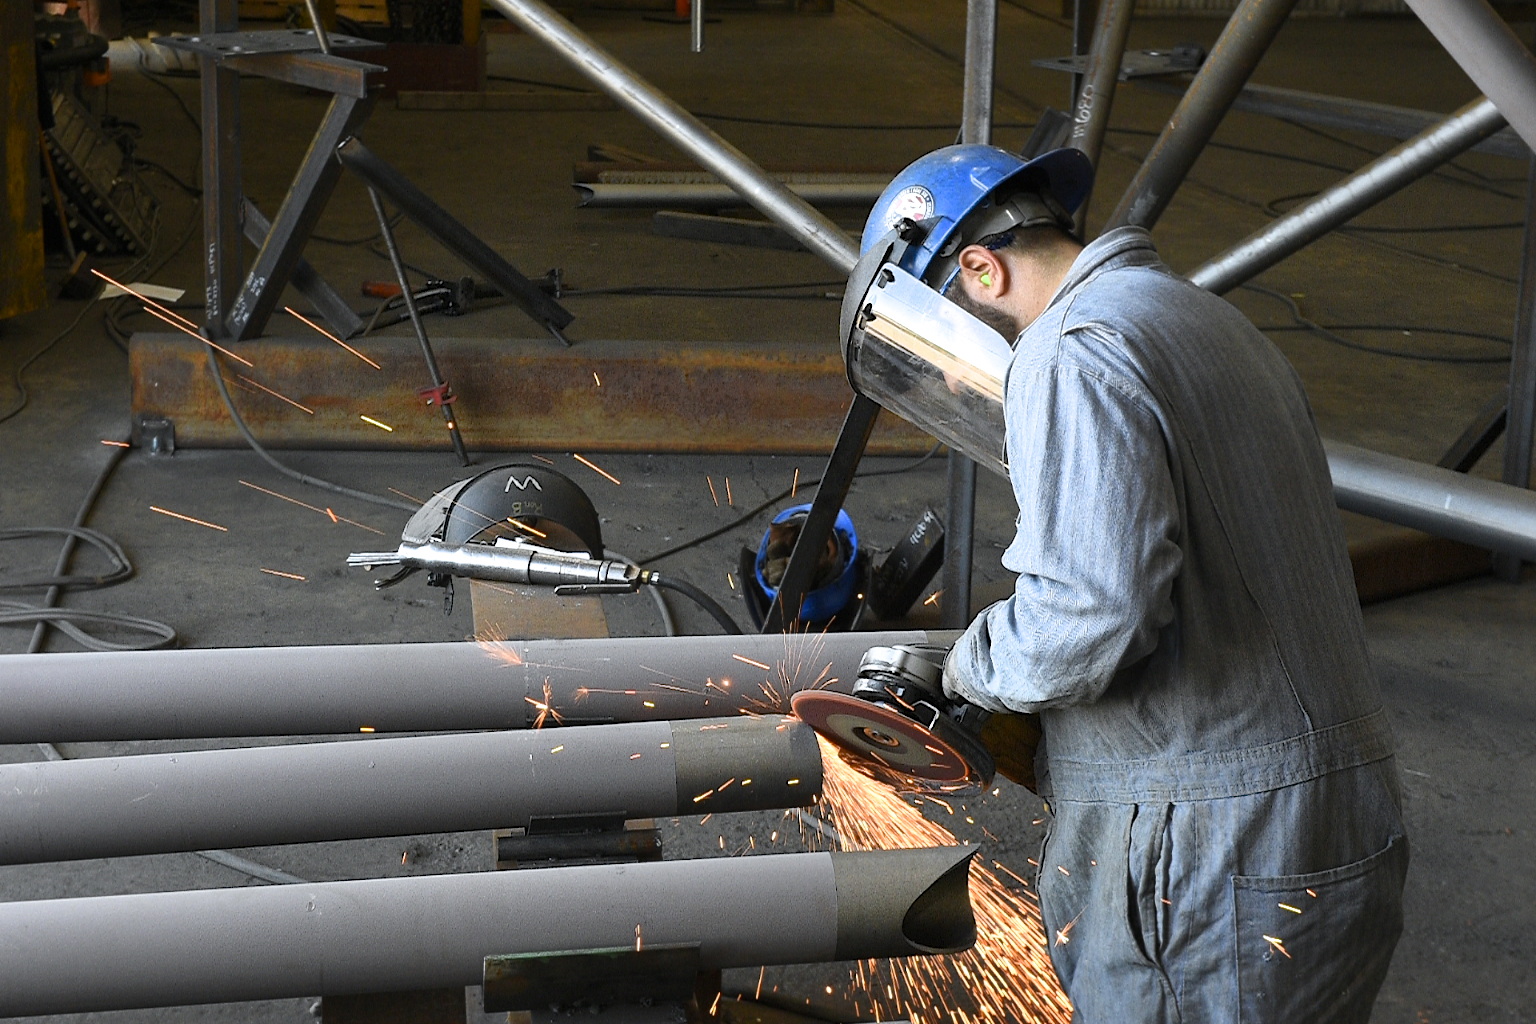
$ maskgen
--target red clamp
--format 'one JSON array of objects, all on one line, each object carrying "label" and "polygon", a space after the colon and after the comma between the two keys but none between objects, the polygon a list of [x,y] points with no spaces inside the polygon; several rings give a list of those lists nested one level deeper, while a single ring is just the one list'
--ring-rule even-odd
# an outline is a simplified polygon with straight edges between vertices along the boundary
[{"label": "red clamp", "polygon": [[420,397],[424,398],[428,406],[436,405],[443,407],[450,405],[455,401],[457,396],[452,394],[449,383],[445,382],[440,385],[421,389],[417,392]]}]

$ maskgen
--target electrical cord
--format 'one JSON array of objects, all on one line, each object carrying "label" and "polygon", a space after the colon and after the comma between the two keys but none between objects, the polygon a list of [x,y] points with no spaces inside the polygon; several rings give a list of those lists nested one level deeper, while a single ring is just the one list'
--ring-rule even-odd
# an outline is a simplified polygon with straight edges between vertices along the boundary
[{"label": "electrical cord", "polygon": [[99,531],[77,525],[70,527],[31,527],[0,530],[0,542],[42,536],[64,536],[75,542],[84,542],[103,554],[111,566],[106,572],[92,575],[76,574],[63,574],[59,569],[53,575],[26,577],[14,580],[0,579],[0,591],[45,587],[62,589],[92,589],[113,585],[132,577],[133,570],[127,555],[116,541]]},{"label": "electrical cord", "polygon": [[655,573],[649,573],[647,583],[651,586],[670,589],[686,596],[716,620],[725,632],[732,635],[742,635],[742,630],[732,617],[717,602],[701,589],[685,580]]},{"label": "electrical cord", "polygon": [[[641,564],[651,564],[716,538],[752,520],[773,505],[795,493],[798,486],[792,486],[769,498],[734,520],[714,530],[639,560]],[[880,476],[904,474],[920,467],[931,459],[943,446],[937,442],[927,453],[907,465],[888,469],[862,471],[855,473],[855,479]],[[799,484],[809,490],[820,485],[822,477]]]},{"label": "electrical cord", "polygon": [[[675,619],[662,591],[654,588],[647,588],[645,592],[650,596],[656,606],[663,625],[664,634],[669,637],[678,635]],[[640,569],[639,564],[629,557],[610,548],[604,548],[605,557],[616,560],[630,567]]]},{"label": "electrical cord", "polygon": [[1295,300],[1285,293],[1264,286],[1249,283],[1242,285],[1244,289],[1265,295],[1284,304],[1295,322],[1295,326],[1260,327],[1260,331],[1304,330],[1347,349],[1382,356],[1417,361],[1448,364],[1488,364],[1509,362],[1509,356],[1463,356],[1414,352],[1405,350],[1381,348],[1352,341],[1334,332],[1343,330],[1378,331],[1397,331],[1479,338],[1509,345],[1510,341],[1491,334],[1463,330],[1385,325],[1369,325],[1347,324],[1322,325],[1306,317]]}]

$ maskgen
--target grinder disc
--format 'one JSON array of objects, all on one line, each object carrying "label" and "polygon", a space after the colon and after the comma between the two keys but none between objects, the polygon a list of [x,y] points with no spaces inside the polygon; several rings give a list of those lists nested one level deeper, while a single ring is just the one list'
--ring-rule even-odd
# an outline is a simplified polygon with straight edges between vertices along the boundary
[{"label": "grinder disc", "polygon": [[957,746],[895,709],[845,694],[820,690],[806,690],[794,694],[791,701],[794,714],[846,753],[898,775],[938,783],[965,784],[984,774],[990,777],[990,768],[973,765]]}]

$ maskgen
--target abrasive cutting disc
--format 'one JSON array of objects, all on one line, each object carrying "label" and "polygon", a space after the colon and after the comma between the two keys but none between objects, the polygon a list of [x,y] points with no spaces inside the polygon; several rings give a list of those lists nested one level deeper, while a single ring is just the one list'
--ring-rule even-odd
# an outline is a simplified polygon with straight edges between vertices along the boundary
[{"label": "abrasive cutting disc", "polygon": [[820,690],[808,690],[795,693],[791,701],[794,714],[843,751],[900,775],[940,783],[966,783],[977,773],[961,750],[899,711],[845,694]]}]

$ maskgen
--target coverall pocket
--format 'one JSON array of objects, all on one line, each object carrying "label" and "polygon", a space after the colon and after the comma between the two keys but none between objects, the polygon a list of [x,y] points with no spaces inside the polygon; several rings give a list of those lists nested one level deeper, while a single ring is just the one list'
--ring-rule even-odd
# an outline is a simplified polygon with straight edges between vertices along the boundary
[{"label": "coverall pocket", "polygon": [[1386,848],[1358,862],[1313,874],[1269,877],[1233,876],[1240,1018],[1241,1024],[1365,1024],[1403,926],[1401,898],[1408,860],[1407,838],[1399,834]]}]

